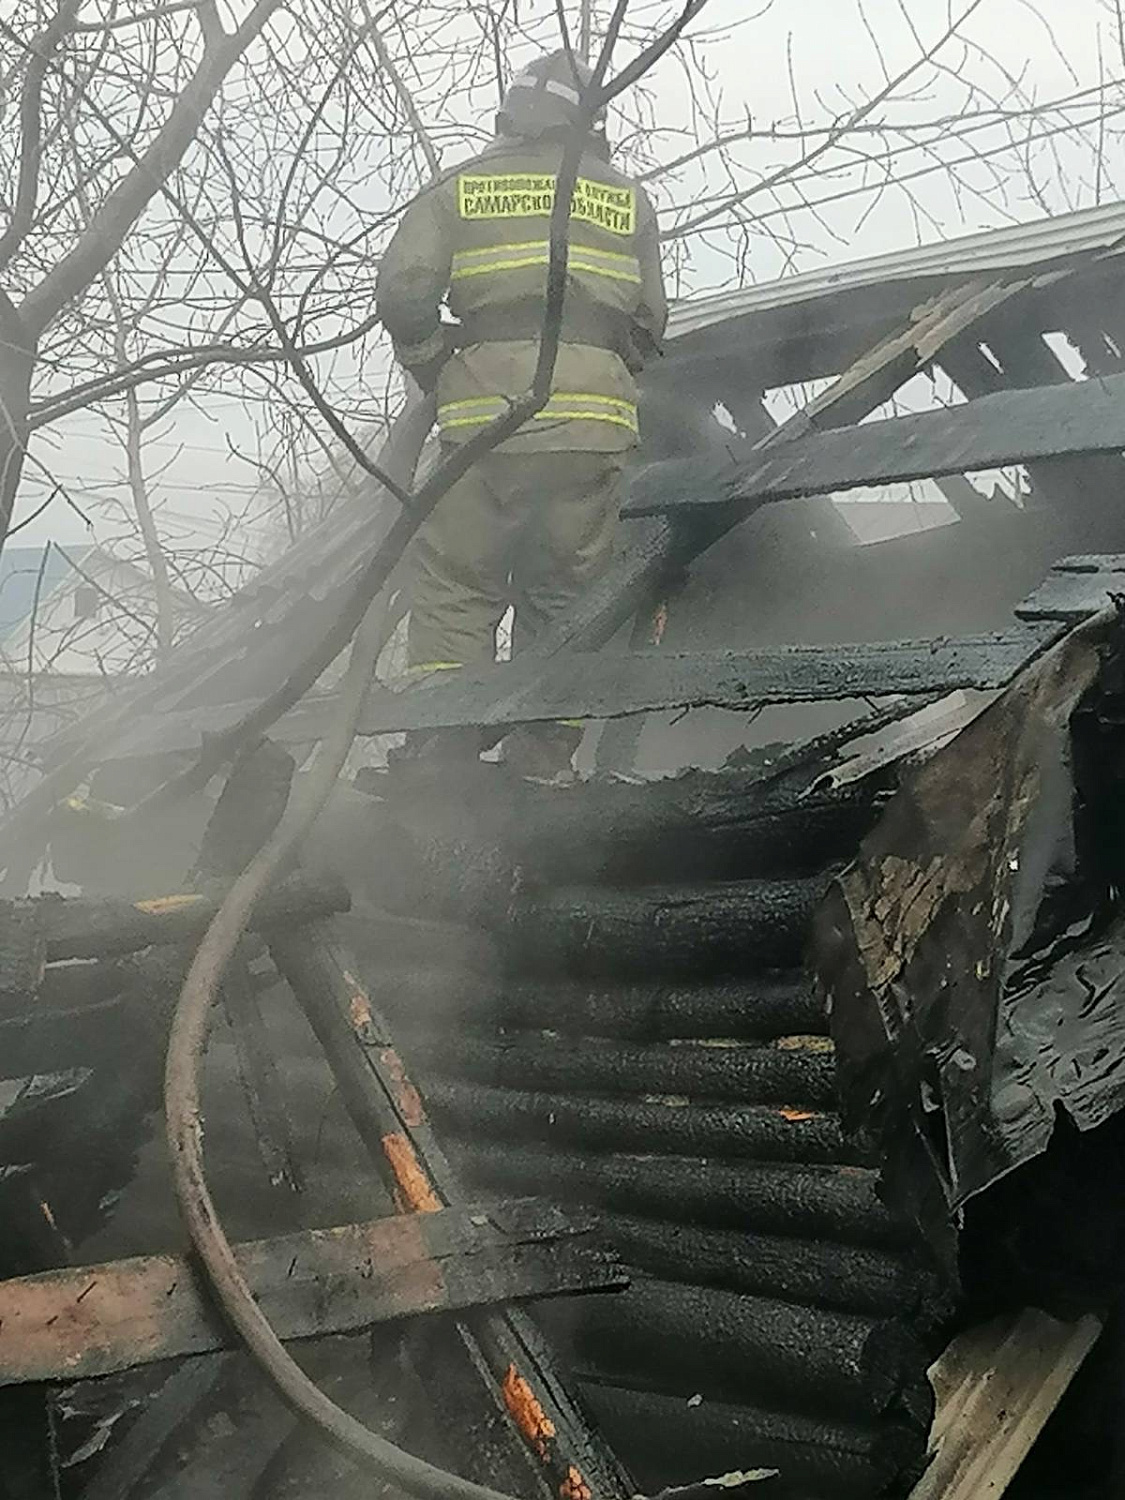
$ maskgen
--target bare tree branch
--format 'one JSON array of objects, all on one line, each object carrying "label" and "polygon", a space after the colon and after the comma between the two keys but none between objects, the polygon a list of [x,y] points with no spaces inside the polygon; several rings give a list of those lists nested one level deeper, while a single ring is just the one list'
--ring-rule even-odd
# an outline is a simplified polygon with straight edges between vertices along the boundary
[{"label": "bare tree branch", "polygon": [[0,238],[0,272],[6,268],[32,226],[39,186],[42,134],[42,91],[50,59],[77,14],[82,0],[61,0],[56,15],[42,33],[30,42],[31,54],[20,102],[21,146],[17,193],[7,229]]},{"label": "bare tree branch", "polygon": [[[100,273],[118,251],[130,229],[180,161],[197,133],[200,119],[213,100],[227,73],[281,5],[282,0],[257,0],[250,13],[232,34],[204,25],[205,8],[199,7],[200,23],[208,40],[195,74],[174,105],[160,131],[142,157],[109,194],[78,243],[24,298],[18,309],[28,333],[37,337],[54,317]],[[7,23],[0,22],[0,27],[12,35]]]}]

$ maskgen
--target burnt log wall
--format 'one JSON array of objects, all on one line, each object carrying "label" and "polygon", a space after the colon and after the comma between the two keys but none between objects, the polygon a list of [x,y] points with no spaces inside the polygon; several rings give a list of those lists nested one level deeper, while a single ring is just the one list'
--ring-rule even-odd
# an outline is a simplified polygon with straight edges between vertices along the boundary
[{"label": "burnt log wall", "polygon": [[[904,1494],[922,1462],[933,1402],[925,1374],[946,1309],[944,1296],[910,1236],[876,1197],[874,1167],[843,1137],[836,1108],[831,1043],[801,964],[811,911],[848,840],[822,837],[820,864],[810,851],[808,807],[775,803],[766,822],[753,812],[753,784],[723,775],[693,779],[690,803],[666,784],[649,805],[679,806],[690,837],[672,816],[643,831],[645,798],[635,787],[595,785],[553,793],[557,807],[520,820],[518,867],[509,883],[499,876],[505,861],[441,836],[447,918],[462,898],[501,944],[500,972],[449,974],[439,955],[413,966],[372,965],[373,999],[390,1015],[443,1139],[471,1189],[505,1195],[531,1191],[596,1208],[634,1278],[625,1294],[561,1300],[541,1310],[546,1329],[565,1349],[590,1407],[639,1485],[647,1492],[735,1469],[777,1467],[772,1493],[808,1500]],[[844,813],[851,838],[876,816],[875,796],[863,808],[851,793]],[[491,905],[460,875],[489,867]],[[558,832],[538,862],[527,828]],[[683,847],[690,876],[677,879],[677,847]]]}]

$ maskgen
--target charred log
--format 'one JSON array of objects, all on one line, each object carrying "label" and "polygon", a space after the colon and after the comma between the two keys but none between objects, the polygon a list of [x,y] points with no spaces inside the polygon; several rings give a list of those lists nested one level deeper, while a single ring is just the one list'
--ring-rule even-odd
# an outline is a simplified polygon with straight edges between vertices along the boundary
[{"label": "charred log", "polygon": [[649,1150],[722,1158],[750,1157],[763,1161],[840,1163],[854,1158],[854,1150],[845,1145],[836,1115],[781,1107],[726,1105],[696,1105],[674,1097],[663,1100],[620,1100],[510,1091],[436,1079],[427,1082],[427,1099],[436,1118],[455,1134],[520,1142],[547,1139],[588,1151]]},{"label": "charred log", "polygon": [[642,1368],[653,1385],[680,1390],[685,1380],[706,1397],[725,1398],[767,1407],[778,1406],[818,1417],[831,1416],[867,1420],[887,1410],[903,1388],[924,1378],[927,1356],[903,1322],[811,1308],[714,1288],[636,1278],[628,1290],[612,1298],[586,1299],[569,1304],[557,1314],[569,1329],[579,1363],[604,1375],[625,1377]]},{"label": "charred log", "polygon": [[603,984],[544,980],[538,984],[432,967],[381,967],[370,976],[373,991],[408,1033],[429,1034],[446,1021],[478,1027],[546,1028],[566,1036],[603,1037],[649,1042],[680,1038],[716,1038],[762,1040],[801,1035],[824,1035],[828,1019],[807,978],[797,970],[697,983]]},{"label": "charred log", "polygon": [[820,1500],[869,1500],[883,1492],[901,1471],[920,1460],[924,1444],[921,1433],[888,1421],[866,1426],[804,1417],[785,1412],[699,1399],[697,1392],[681,1388],[682,1394],[670,1395],[591,1380],[582,1387],[588,1404],[610,1439],[632,1461],[639,1482],[648,1489],[691,1483],[702,1473],[713,1474],[759,1468],[776,1468],[780,1474],[763,1492],[798,1500],[814,1495]]},{"label": "charred log", "polygon": [[880,799],[870,786],[809,794],[786,786],[772,786],[762,772],[718,774],[693,771],[663,781],[642,784],[611,780],[595,781],[582,788],[580,798],[559,790],[534,788],[519,834],[518,857],[532,878],[555,884],[598,882],[625,884],[637,882],[734,879],[815,873],[828,862],[846,859],[874,823]]},{"label": "charred log", "polygon": [[574,977],[590,975],[684,977],[697,981],[708,976],[744,972],[750,962],[756,968],[782,967],[800,962],[812,915],[831,878],[825,875],[803,879],[729,882],[692,886],[664,886],[609,890],[587,887],[564,887],[525,898],[516,912],[511,958],[531,973],[544,972]]},{"label": "charred log", "polygon": [[[184,892],[137,902],[113,899],[96,900],[43,897],[18,906],[31,908],[45,935],[46,955],[49,961],[114,957],[141,950],[152,945],[183,943],[200,939],[218,909],[219,900],[213,896]],[[268,893],[255,912],[252,924],[256,929],[307,922],[346,910],[350,900],[342,882],[314,881],[295,876]]]},{"label": "charred log", "polygon": [[742,1105],[774,1104],[831,1106],[834,1100],[834,1067],[830,1050],[799,1045],[776,1048],[733,1044],[717,1045],[686,1041],[678,1045],[635,1045],[556,1038],[542,1032],[506,1037],[494,1044],[469,1035],[447,1034],[436,1041],[430,1064],[441,1075],[497,1088],[575,1094],[686,1096],[693,1101],[737,1101]]},{"label": "charred log", "polygon": [[474,1181],[493,1189],[534,1193],[550,1182],[553,1197],[570,1202],[583,1202],[620,1212],[652,1215],[671,1221],[836,1241],[843,1244],[890,1247],[904,1243],[906,1231],[881,1203],[876,1192],[877,1173],[868,1169],[836,1166],[788,1166],[751,1163],[701,1161],[697,1158],[577,1154],[544,1147],[501,1145],[483,1146],[461,1143],[455,1155]]},{"label": "charred log", "polygon": [[732,1230],[713,1229],[607,1212],[598,1223],[628,1265],[662,1279],[723,1288],[792,1303],[875,1316],[912,1318],[916,1325],[931,1325],[947,1311],[933,1278],[903,1256],[876,1249]]}]

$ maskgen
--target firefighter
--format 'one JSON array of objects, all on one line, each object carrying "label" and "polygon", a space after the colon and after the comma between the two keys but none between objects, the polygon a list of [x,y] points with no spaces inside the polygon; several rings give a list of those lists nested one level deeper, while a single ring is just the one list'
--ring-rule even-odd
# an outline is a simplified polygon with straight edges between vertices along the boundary
[{"label": "firefighter", "polygon": [[[654,214],[642,189],[611,165],[602,118],[584,140],[569,221],[567,278],[559,346],[549,401],[517,433],[484,457],[443,497],[415,539],[408,644],[409,665],[420,673],[494,660],[496,629],[510,604],[516,607],[516,649],[524,650],[602,574],[611,559],[625,462],[638,440],[636,373],[659,346],[667,315]],[[379,268],[377,306],[400,363],[426,392],[436,392],[440,444],[449,449],[468,440],[530,389],[545,317],[550,218],[564,146],[582,118],[579,102],[591,73],[564,51],[534,61],[512,80],[503,98],[495,139],[482,154],[439,178],[409,205]],[[573,723],[518,731],[505,742],[505,758],[525,774],[550,776],[568,768],[582,731]],[[449,732],[428,738],[427,754],[479,753],[479,736]]]}]

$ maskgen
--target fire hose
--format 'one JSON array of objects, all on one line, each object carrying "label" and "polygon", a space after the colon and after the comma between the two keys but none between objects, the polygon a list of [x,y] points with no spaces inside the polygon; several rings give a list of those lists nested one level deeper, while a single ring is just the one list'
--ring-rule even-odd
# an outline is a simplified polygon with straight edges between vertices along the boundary
[{"label": "fire hose", "polygon": [[274,832],[229,890],[195,954],[180,995],[170,1033],[165,1072],[164,1109],[175,1191],[190,1238],[221,1308],[254,1359],[289,1406],[321,1430],[332,1441],[382,1479],[423,1500],[513,1500],[509,1496],[446,1471],[410,1454],[368,1428],[324,1394],[286,1350],[254,1299],[236,1259],[210,1193],[203,1166],[199,1076],[211,1012],[222,977],[258,900],[314,823],[336,782],[354,738],[374,661],[382,639],[383,611],[373,603],[355,636],[336,714],[303,790]]}]

